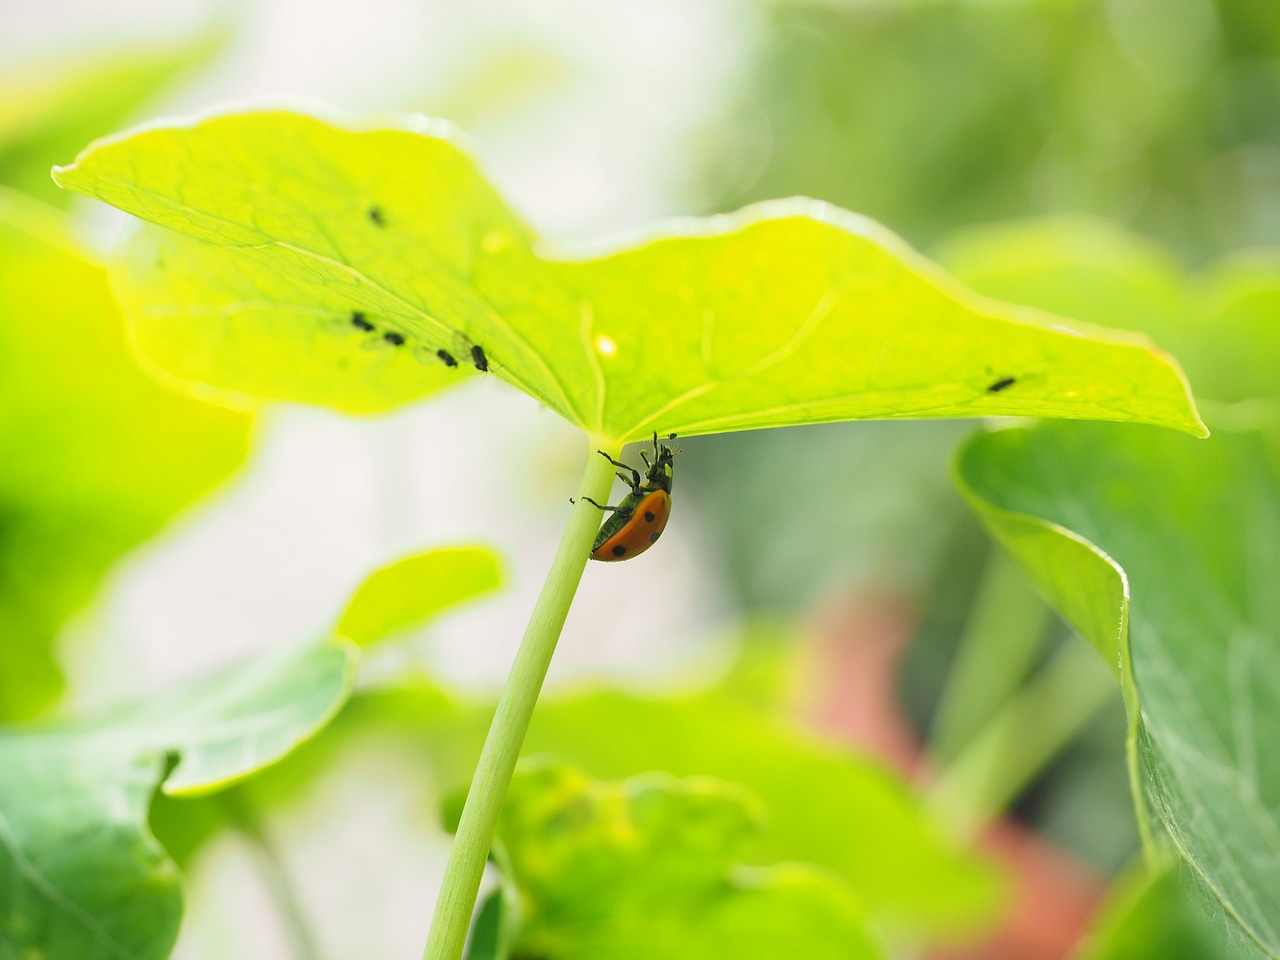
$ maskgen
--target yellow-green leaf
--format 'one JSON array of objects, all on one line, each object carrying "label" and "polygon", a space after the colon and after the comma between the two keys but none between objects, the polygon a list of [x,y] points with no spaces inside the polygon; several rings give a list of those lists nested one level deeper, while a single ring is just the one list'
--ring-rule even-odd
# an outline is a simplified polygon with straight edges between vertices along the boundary
[{"label": "yellow-green leaf", "polygon": [[[593,257],[556,252],[515,215],[447,128],[415,121],[359,130],[280,111],[231,115],[139,131],[98,143],[54,175],[58,182],[185,236],[143,231],[123,255],[122,286],[145,354],[178,379],[243,394],[317,402],[351,410],[375,409],[437,390],[482,355],[493,374],[519,387],[585,431],[612,442],[638,440],[655,430],[689,435],[818,421],[1006,414],[1135,420],[1202,432],[1179,371],[1142,339],[1102,332],[975,297],[874,222],[812,200],[774,201],[728,216],[682,221],[625,248]],[[446,369],[435,357],[444,350],[461,365]]]},{"label": "yellow-green leaf", "polygon": [[410,629],[456,606],[496,591],[503,583],[499,558],[490,548],[476,546],[435,549],[401,559],[378,570],[367,578],[350,601],[337,626],[337,633],[365,648],[398,631]]},{"label": "yellow-green leaf", "polygon": [[1280,400],[1280,338],[1274,334],[1280,310],[1280,249],[1240,251],[1190,276],[1164,248],[1115,224],[1095,218],[1060,216],[971,228],[950,238],[939,250],[940,260],[961,279],[986,295],[1010,299],[1106,326],[1141,331],[1175,356],[1187,373],[1197,399],[1233,402],[1260,397]]},{"label": "yellow-green leaf", "polygon": [[16,192],[0,189],[0,720],[26,718],[48,704],[62,684],[51,646],[61,624],[89,601],[106,570],[126,552],[157,532],[171,516],[226,477],[244,459],[252,421],[243,415],[195,402],[160,388],[136,367],[106,271],[73,244],[62,214]]}]

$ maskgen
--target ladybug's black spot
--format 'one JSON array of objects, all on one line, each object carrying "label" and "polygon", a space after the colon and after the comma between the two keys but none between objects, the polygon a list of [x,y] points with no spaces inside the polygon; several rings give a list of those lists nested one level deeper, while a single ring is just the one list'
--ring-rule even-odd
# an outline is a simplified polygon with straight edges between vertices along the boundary
[{"label": "ladybug's black spot", "polygon": [[383,334],[383,339],[395,346],[400,346],[404,344],[405,340],[404,336],[397,332],[390,331]]},{"label": "ladybug's black spot", "polygon": [[379,206],[375,205],[369,208],[368,212],[368,216],[371,222],[380,227],[385,226],[385,221],[382,210]]},{"label": "ladybug's black spot", "polygon": [[1014,377],[1005,377],[995,381],[987,387],[987,391],[993,393],[999,392],[1015,384],[1017,379]]},{"label": "ladybug's black spot", "polygon": [[655,532],[649,537],[649,542],[652,543],[656,542],[659,538],[661,534],[659,532]]},{"label": "ladybug's black spot", "polygon": [[478,345],[473,345],[470,351],[473,363],[477,370],[485,373],[488,369],[488,360],[482,347]]},{"label": "ladybug's black spot", "polygon": [[617,545],[610,550],[612,554],[617,557],[623,557],[627,552],[626,546],[621,545]]},{"label": "ladybug's black spot", "polygon": [[352,313],[351,318],[352,325],[364,331],[373,331],[374,325],[368,321],[363,313],[358,311]]},{"label": "ladybug's black spot", "polygon": [[645,521],[651,523],[655,520],[655,514],[651,511],[646,511],[644,517]]},{"label": "ladybug's black spot", "polygon": [[447,351],[443,349],[438,349],[435,355],[448,367],[457,367],[457,360]]}]

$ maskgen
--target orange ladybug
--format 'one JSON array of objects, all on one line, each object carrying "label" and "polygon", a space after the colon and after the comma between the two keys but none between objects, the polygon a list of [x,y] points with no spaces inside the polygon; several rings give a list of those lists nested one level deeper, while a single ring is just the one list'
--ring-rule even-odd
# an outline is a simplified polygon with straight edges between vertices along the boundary
[{"label": "orange ladybug", "polygon": [[[643,480],[639,471],[610,457],[603,451],[597,451],[619,469],[617,476],[631,487],[631,491],[618,506],[603,506],[588,498],[588,502],[613,514],[601,527],[594,541],[590,558],[607,563],[629,559],[646,551],[662,534],[669,518],[672,500],[673,458],[680,450],[659,441],[655,431],[653,438],[654,458],[651,464],[645,451],[640,452],[647,471]],[[673,432],[667,439],[676,439]]]}]

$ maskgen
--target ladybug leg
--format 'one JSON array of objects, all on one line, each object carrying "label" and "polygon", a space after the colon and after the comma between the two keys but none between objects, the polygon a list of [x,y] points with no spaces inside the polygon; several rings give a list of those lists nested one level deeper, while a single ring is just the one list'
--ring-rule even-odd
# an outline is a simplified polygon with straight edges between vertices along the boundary
[{"label": "ladybug leg", "polygon": [[616,475],[631,487],[633,492],[638,492],[641,482],[641,477],[639,471],[625,463],[615,460],[603,451],[596,451],[613,465],[631,476],[624,475],[624,472],[620,472]]},{"label": "ladybug leg", "polygon": [[[582,497],[582,499],[603,511],[612,511],[616,512],[620,509],[614,506],[602,505],[598,503],[590,497]],[[571,498],[570,502],[572,503],[575,501]]]}]

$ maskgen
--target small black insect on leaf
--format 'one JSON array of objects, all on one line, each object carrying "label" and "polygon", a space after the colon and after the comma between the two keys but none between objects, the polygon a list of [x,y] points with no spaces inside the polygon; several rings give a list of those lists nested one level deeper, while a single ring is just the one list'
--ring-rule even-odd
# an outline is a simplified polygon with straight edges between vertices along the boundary
[{"label": "small black insect on leaf", "polygon": [[990,384],[987,388],[987,392],[993,393],[997,393],[1002,391],[1013,385],[1017,382],[1016,378],[1011,376],[999,379]]},{"label": "small black insect on leaf", "polygon": [[385,227],[385,220],[382,209],[378,205],[369,206],[368,213],[368,217],[371,222],[377,226],[381,227]]},{"label": "small black insect on leaf", "polygon": [[392,331],[388,331],[383,334],[383,339],[394,346],[402,346],[405,341],[405,337],[400,333]]},{"label": "small black insect on leaf", "polygon": [[489,365],[488,360],[482,347],[478,345],[472,345],[470,350],[473,364],[480,372],[487,372]]},{"label": "small black insect on leaf", "polygon": [[370,331],[374,330],[374,325],[366,319],[362,312],[356,311],[351,314],[351,324],[357,328],[366,331]]},{"label": "small black insect on leaf", "polygon": [[443,349],[438,349],[435,355],[448,367],[457,367],[457,360],[447,351]]}]

